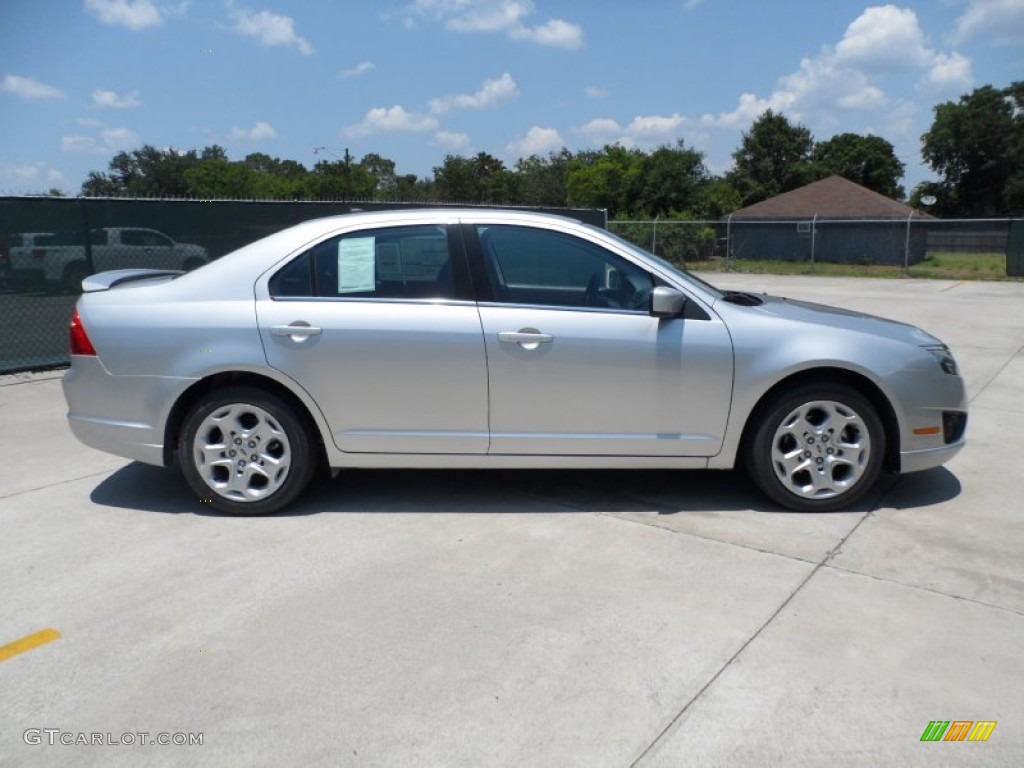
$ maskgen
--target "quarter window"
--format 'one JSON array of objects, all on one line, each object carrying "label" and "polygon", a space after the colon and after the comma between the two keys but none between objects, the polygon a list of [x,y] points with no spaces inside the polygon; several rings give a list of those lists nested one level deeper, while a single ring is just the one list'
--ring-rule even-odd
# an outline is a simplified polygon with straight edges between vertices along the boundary
[{"label": "quarter window", "polygon": [[493,293],[497,301],[504,303],[646,311],[654,281],[647,272],[613,253],[578,237],[548,230],[506,225],[477,225],[477,232]]},{"label": "quarter window", "polygon": [[432,225],[366,230],[328,239],[309,250],[280,270],[270,281],[270,294],[275,297],[302,297],[406,299],[449,299],[455,296],[452,268],[445,227]]}]

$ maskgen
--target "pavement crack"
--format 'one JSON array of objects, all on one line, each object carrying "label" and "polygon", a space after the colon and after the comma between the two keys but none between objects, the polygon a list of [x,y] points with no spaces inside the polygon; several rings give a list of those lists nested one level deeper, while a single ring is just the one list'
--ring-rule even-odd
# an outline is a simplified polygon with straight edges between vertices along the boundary
[{"label": "pavement crack", "polygon": [[9,494],[4,494],[0,495],[0,500],[13,499],[19,496],[64,485],[82,480],[109,474],[118,471],[121,467],[116,468],[64,479],[41,486],[19,490]]},{"label": "pavement crack", "polygon": [[855,570],[831,563],[824,563],[825,567],[851,575],[864,577],[884,583],[924,592],[955,600],[971,603],[982,607],[1005,612],[1024,617],[1024,610],[1004,606],[965,596],[943,591],[935,588],[909,583],[896,579]]},{"label": "pavement crack", "polygon": [[1014,360],[1024,352],[1024,346],[1018,348],[1011,354],[1000,368],[990,378],[981,388],[978,392],[973,395],[968,401],[971,406],[1005,370]]},{"label": "pavement crack", "polygon": [[649,522],[621,516],[626,513],[618,512],[596,512],[601,516],[615,519],[625,523],[649,527],[668,532],[672,534],[686,536],[702,540],[739,548],[767,555],[775,556],[806,564],[815,564],[816,561],[794,555],[759,548],[739,542],[725,540],[688,531],[683,531],[653,522]]},{"label": "pavement crack", "polygon": [[828,561],[856,531],[870,515],[870,511],[862,514],[861,518],[823,558],[817,562],[811,571],[761,625],[726,661],[719,669],[682,707],[671,720],[655,737],[634,761],[630,764],[630,768],[636,768],[658,744],[676,725],[686,713],[723,674],[734,662],[776,619],[819,571],[825,566]]}]

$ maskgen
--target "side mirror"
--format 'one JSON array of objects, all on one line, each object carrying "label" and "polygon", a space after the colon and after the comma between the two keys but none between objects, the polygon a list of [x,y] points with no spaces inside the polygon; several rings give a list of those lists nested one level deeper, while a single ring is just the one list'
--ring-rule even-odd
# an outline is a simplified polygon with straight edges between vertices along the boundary
[{"label": "side mirror", "polygon": [[676,317],[682,313],[686,303],[686,296],[674,288],[659,286],[654,288],[651,294],[649,311],[652,316],[665,318]]}]

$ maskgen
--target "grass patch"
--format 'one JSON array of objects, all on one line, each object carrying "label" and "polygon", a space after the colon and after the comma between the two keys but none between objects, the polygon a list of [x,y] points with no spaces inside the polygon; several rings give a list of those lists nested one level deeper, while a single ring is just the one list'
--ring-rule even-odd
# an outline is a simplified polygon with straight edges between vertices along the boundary
[{"label": "grass patch", "polygon": [[1021,280],[1006,276],[1006,255],[999,253],[932,253],[923,261],[913,265],[906,272],[901,266],[874,264],[845,264],[822,262],[817,263],[768,260],[738,259],[730,260],[688,261],[685,266],[691,271],[722,272],[738,272],[760,274],[844,276],[853,277],[898,278],[904,277],[964,280]]}]

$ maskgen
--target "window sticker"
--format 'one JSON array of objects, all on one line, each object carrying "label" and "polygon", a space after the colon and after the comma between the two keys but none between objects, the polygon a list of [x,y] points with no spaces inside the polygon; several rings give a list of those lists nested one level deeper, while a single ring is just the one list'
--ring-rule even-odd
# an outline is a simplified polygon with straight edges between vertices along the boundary
[{"label": "window sticker", "polygon": [[338,244],[338,293],[373,292],[376,288],[375,261],[375,237],[370,237],[341,239]]}]

